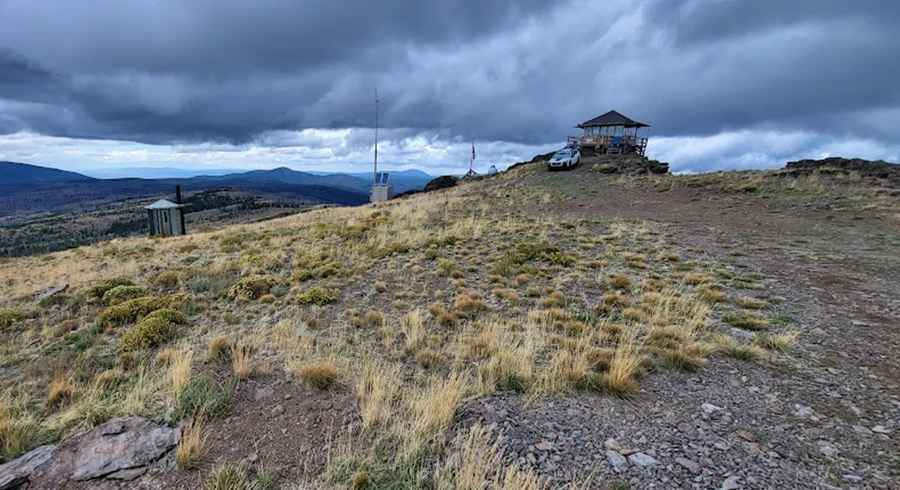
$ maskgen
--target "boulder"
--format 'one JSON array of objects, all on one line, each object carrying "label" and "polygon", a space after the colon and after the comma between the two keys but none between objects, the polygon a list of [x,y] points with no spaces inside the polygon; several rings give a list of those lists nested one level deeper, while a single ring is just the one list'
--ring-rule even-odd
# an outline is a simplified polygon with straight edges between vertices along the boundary
[{"label": "boulder", "polygon": [[177,444],[180,436],[178,429],[158,425],[146,419],[138,417],[125,417],[112,419],[96,428],[81,439],[76,447],[71,480],[87,480],[102,477],[124,470],[128,470],[145,466],[157,460]]},{"label": "boulder", "polygon": [[649,159],[643,156],[634,154],[618,155],[604,155],[606,154],[589,157],[583,157],[582,164],[587,165],[595,172],[607,174],[642,175],[651,174],[667,174],[669,171],[669,163]]},{"label": "boulder", "polygon": [[6,490],[15,488],[27,482],[32,474],[46,464],[54,456],[57,447],[53,445],[45,445],[37,448],[15,459],[4,464],[0,465],[0,490]]}]

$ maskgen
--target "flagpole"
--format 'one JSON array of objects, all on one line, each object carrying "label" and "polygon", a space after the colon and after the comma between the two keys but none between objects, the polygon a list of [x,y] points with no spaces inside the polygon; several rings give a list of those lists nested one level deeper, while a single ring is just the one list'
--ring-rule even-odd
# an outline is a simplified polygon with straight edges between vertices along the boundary
[{"label": "flagpole", "polygon": [[377,178],[378,148],[378,103],[377,86],[375,89],[375,134],[374,157],[373,180],[373,185],[377,183]]}]

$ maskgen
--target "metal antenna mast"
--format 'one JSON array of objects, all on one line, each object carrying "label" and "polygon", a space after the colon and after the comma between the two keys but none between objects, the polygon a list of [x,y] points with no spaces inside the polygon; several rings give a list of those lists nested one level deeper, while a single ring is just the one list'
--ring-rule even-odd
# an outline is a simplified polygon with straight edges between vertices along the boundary
[{"label": "metal antenna mast", "polygon": [[375,135],[374,158],[374,164],[373,183],[377,184],[378,176],[377,166],[378,160],[378,101],[377,86],[375,89]]}]

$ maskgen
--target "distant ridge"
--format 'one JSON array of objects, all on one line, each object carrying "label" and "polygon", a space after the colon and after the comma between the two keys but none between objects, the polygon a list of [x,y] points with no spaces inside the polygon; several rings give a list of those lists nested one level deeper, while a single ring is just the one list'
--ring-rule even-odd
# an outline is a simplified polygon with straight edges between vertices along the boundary
[{"label": "distant ridge", "polygon": [[65,182],[91,181],[96,179],[77,173],[53,168],[21,163],[2,161],[0,164],[0,185],[9,184],[18,185],[32,183]]}]

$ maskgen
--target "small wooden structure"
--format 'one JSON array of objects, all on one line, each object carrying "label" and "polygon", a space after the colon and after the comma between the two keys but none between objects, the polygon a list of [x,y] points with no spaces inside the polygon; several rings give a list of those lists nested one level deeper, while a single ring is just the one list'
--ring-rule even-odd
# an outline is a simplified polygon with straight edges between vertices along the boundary
[{"label": "small wooden structure", "polygon": [[650,126],[631,119],[614,110],[579,124],[577,128],[584,130],[581,137],[569,137],[569,144],[578,145],[583,153],[586,148],[597,154],[628,154],[632,153],[642,155],[646,154],[647,138],[640,135],[640,130]]},{"label": "small wooden structure", "polygon": [[176,186],[176,202],[172,202],[164,199],[159,200],[150,205],[145,207],[148,213],[149,227],[149,232],[151,236],[168,236],[185,235],[186,231],[184,219],[184,206],[181,202],[181,191],[180,186]]},{"label": "small wooden structure", "polygon": [[375,175],[370,199],[372,203],[383,202],[389,200],[392,196],[392,189],[389,178],[389,172],[376,172]]}]

